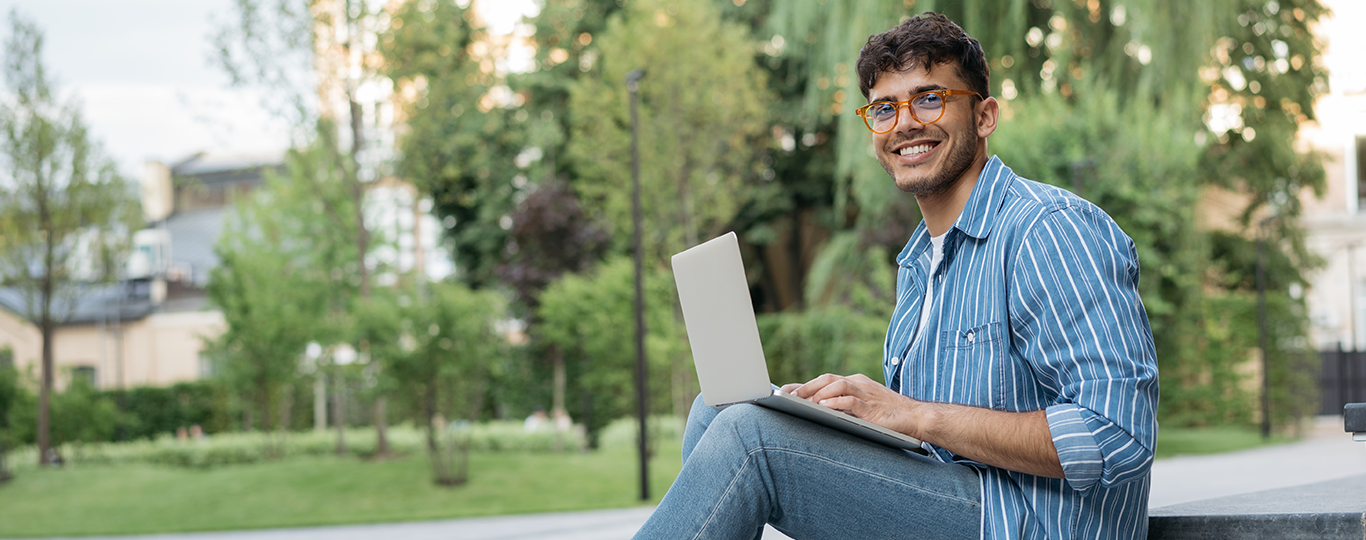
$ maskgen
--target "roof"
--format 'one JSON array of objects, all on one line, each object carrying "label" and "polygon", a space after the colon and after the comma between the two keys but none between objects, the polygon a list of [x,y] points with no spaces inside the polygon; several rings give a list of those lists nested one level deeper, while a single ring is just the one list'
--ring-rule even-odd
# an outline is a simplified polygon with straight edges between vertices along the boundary
[{"label": "roof", "polygon": [[[149,290],[150,284],[146,281],[126,281],[118,283],[78,285],[79,289],[73,303],[60,300],[53,302],[54,318],[60,324],[93,323],[103,321],[140,319],[152,313],[154,308],[150,300]],[[16,288],[0,288],[0,306],[27,319],[29,311],[23,292]]]},{"label": "roof", "polygon": [[172,174],[179,176],[196,176],[227,172],[240,171],[280,166],[284,161],[284,151],[267,152],[246,154],[215,154],[199,153],[171,166]]},{"label": "roof", "polygon": [[171,166],[171,176],[178,178],[193,178],[205,184],[242,181],[260,181],[263,169],[281,167],[284,162],[284,153],[279,151],[248,154],[234,154],[224,155],[199,153]]}]

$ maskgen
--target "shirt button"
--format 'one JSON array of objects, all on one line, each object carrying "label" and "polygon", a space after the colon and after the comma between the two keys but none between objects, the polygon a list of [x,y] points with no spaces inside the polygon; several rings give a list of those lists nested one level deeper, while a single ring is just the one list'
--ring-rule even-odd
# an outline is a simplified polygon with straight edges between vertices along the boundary
[{"label": "shirt button", "polygon": [[966,337],[969,343],[975,342],[975,334],[973,333],[968,333]]},{"label": "shirt button", "polygon": [[894,366],[899,365],[900,359],[897,357],[893,357],[891,360],[891,364]]}]

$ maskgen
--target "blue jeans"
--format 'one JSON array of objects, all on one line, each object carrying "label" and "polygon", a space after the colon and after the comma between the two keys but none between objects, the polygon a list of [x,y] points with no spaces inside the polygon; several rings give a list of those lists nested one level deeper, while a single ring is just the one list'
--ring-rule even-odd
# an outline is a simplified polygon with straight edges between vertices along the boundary
[{"label": "blue jeans", "polygon": [[683,441],[683,468],[656,510],[634,537],[638,539],[684,538],[691,539],[759,539],[766,522],[794,539],[895,538],[977,539],[980,535],[982,505],[980,483],[974,469],[874,443],[782,413],[754,405],[735,405],[718,412],[698,398],[692,407]]}]

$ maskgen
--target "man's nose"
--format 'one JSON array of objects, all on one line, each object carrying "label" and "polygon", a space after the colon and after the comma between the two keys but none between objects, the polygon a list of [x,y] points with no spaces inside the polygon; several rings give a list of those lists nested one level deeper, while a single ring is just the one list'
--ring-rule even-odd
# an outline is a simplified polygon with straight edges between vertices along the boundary
[{"label": "man's nose", "polygon": [[906,103],[898,106],[897,124],[893,130],[898,132],[902,131],[923,129],[925,125],[918,120],[912,112],[913,104]]}]

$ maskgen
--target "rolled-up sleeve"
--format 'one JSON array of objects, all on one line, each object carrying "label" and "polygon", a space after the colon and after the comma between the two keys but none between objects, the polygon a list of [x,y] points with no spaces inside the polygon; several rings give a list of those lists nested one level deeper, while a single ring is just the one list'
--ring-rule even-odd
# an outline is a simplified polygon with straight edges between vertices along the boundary
[{"label": "rolled-up sleeve", "polygon": [[1114,223],[1096,209],[1068,207],[1044,215],[1025,235],[1012,270],[1014,287],[1010,300],[1013,338],[1053,401],[1046,412],[1051,435],[1069,487],[1084,493],[1097,485],[1111,487],[1142,477],[1150,469],[1156,437],[1156,408],[1158,396],[1156,356],[1147,317],[1138,293],[1138,265],[1132,242]]}]

